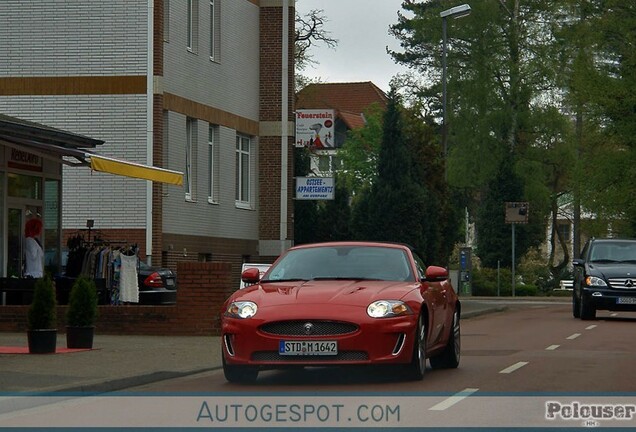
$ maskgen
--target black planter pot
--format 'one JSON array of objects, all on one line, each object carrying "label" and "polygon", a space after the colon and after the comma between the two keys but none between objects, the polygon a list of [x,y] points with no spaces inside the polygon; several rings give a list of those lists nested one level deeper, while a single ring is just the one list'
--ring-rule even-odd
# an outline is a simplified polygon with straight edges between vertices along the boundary
[{"label": "black planter pot", "polygon": [[56,352],[57,334],[57,329],[35,329],[27,331],[29,353],[34,354],[47,354]]},{"label": "black planter pot", "polygon": [[93,346],[94,326],[83,326],[79,327],[71,326],[66,326],[66,334],[67,348],[86,348],[91,349]]}]

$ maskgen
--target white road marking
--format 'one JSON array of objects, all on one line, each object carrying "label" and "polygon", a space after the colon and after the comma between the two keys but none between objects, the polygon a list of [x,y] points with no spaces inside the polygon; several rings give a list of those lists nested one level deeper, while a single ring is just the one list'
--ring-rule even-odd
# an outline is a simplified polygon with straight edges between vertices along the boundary
[{"label": "white road marking", "polygon": [[590,330],[595,328],[598,326],[596,325],[591,325],[587,327],[586,326],[586,330]]},{"label": "white road marking", "polygon": [[528,364],[528,362],[519,362],[511,366],[500,371],[501,372],[498,373],[507,374],[511,373],[524,366]]},{"label": "white road marking", "polygon": [[555,350],[561,345],[551,345],[547,347],[546,350]]},{"label": "white road marking", "polygon": [[582,335],[579,333],[575,333],[571,335],[566,338],[566,339],[571,340],[578,338],[578,337]]},{"label": "white road marking", "polygon": [[467,388],[452,396],[428,409],[431,410],[442,411],[456,404],[462,400],[468,397],[472,394],[480,390],[476,388]]}]

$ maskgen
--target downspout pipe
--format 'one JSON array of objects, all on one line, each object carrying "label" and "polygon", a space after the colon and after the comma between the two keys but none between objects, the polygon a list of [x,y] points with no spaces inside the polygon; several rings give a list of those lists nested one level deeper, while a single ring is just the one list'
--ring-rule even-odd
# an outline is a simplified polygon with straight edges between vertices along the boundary
[{"label": "downspout pipe", "polygon": [[[154,110],[154,0],[147,0],[147,64],[146,97],[146,155],[147,165],[154,166],[153,160]],[[146,260],[148,264],[152,264],[153,216],[152,218],[153,204],[152,197],[153,185],[153,181],[146,181],[146,231],[145,248],[147,257]]]},{"label": "downspout pipe", "polygon": [[289,68],[288,64],[289,60],[289,0],[283,0],[282,5],[282,34],[281,97],[281,174],[280,207],[280,239],[281,253],[285,252],[288,225],[287,221],[288,179],[288,117],[289,113],[288,98],[289,87],[288,83],[289,73]]}]

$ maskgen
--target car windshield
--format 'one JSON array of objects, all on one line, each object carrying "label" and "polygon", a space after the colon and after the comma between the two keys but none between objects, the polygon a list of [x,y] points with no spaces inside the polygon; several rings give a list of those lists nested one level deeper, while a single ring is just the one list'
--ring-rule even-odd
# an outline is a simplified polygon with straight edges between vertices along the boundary
[{"label": "car windshield", "polygon": [[291,250],[278,261],[270,270],[261,282],[270,282],[296,280],[340,279],[406,281],[413,279],[412,271],[405,251],[397,248],[370,246],[355,246],[325,246]]},{"label": "car windshield", "polygon": [[594,245],[590,253],[590,261],[595,262],[605,262],[609,263],[614,262],[636,262],[636,242],[602,242]]}]

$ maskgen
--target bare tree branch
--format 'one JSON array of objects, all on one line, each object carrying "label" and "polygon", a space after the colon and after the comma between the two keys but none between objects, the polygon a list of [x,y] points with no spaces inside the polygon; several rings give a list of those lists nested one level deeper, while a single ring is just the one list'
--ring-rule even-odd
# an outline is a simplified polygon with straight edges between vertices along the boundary
[{"label": "bare tree branch", "polygon": [[310,48],[324,43],[328,47],[333,49],[337,46],[338,40],[331,37],[329,32],[325,30],[325,25],[328,21],[324,16],[324,10],[312,10],[307,14],[301,17],[297,12],[295,20],[296,24],[295,35],[295,60],[297,68],[300,70],[304,69],[306,65],[315,62],[309,52]]}]

